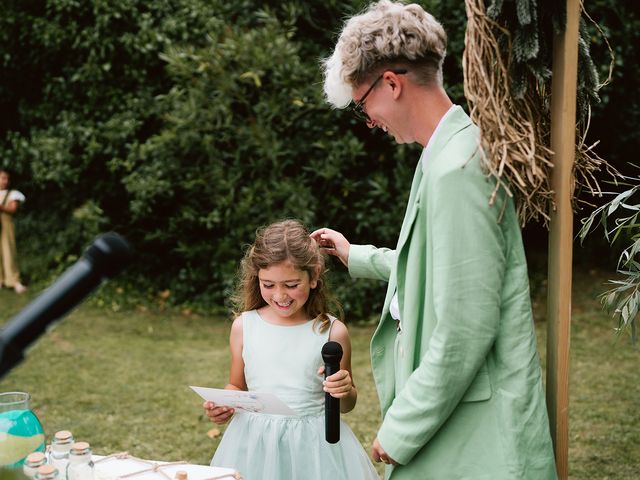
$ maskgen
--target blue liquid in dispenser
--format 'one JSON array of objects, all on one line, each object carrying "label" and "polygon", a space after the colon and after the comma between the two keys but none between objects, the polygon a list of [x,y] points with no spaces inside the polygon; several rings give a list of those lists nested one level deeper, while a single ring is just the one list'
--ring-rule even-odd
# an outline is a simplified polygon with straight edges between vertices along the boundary
[{"label": "blue liquid in dispenser", "polygon": [[0,399],[0,412],[0,468],[20,468],[28,455],[34,451],[45,451],[45,440],[44,431],[37,417],[28,407],[28,394],[24,394],[24,402],[14,401],[3,404],[3,400],[7,400],[6,394],[1,394]]}]

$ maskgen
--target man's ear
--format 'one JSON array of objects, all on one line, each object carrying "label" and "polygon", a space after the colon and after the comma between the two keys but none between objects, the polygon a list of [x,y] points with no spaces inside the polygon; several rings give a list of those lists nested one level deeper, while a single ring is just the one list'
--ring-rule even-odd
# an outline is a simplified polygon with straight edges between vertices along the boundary
[{"label": "man's ear", "polygon": [[391,71],[387,71],[384,75],[384,80],[391,89],[392,91],[393,99],[397,100],[400,95],[402,91],[403,85],[402,81],[399,75]]}]

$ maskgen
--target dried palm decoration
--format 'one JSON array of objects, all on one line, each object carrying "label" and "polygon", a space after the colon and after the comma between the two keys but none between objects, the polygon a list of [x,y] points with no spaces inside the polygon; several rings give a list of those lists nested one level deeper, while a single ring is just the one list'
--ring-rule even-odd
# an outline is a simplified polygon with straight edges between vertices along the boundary
[{"label": "dried palm decoration", "polygon": [[[540,220],[547,226],[550,212],[555,206],[550,174],[552,168],[550,142],[550,94],[553,35],[563,30],[566,18],[566,6],[561,2],[546,1],[543,6],[534,0],[495,0],[486,8],[483,0],[465,0],[468,21],[463,59],[464,89],[469,106],[471,117],[480,128],[484,168],[497,182],[490,203],[494,202],[499,189],[504,188],[509,196],[514,196],[519,220],[522,226],[531,220]],[[616,172],[592,150],[595,145],[586,145],[585,140],[590,114],[590,102],[598,100],[597,90],[606,83],[598,84],[598,75],[589,53],[585,22],[581,19],[579,55],[577,106],[577,137],[572,192],[574,208],[578,206],[578,190],[585,189],[592,195],[602,195],[595,174],[605,168],[611,175]]]}]

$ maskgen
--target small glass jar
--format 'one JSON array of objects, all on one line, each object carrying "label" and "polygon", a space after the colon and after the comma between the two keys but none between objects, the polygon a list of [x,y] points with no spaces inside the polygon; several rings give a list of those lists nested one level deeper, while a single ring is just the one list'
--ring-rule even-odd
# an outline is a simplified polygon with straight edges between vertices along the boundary
[{"label": "small glass jar", "polygon": [[62,480],[66,479],[66,471],[69,460],[69,453],[74,441],[72,433],[67,430],[62,430],[55,433],[51,446],[49,457],[49,462],[58,469],[60,479]]},{"label": "small glass jar", "polygon": [[28,455],[24,462],[23,467],[23,471],[26,477],[30,479],[35,478],[37,471],[40,466],[45,465],[47,460],[45,454],[42,452],[35,452]]},{"label": "small glass jar", "polygon": [[44,431],[40,422],[29,406],[30,394],[23,392],[0,393],[0,467],[17,468],[22,468],[24,461],[29,454],[36,451],[44,451],[45,447],[44,436]]},{"label": "small glass jar", "polygon": [[67,480],[94,480],[94,464],[92,460],[92,453],[89,443],[85,442],[77,442],[72,445],[70,452],[66,475]]},{"label": "small glass jar", "polygon": [[39,467],[35,476],[35,480],[59,480],[59,473],[57,468],[52,465],[48,464]]}]

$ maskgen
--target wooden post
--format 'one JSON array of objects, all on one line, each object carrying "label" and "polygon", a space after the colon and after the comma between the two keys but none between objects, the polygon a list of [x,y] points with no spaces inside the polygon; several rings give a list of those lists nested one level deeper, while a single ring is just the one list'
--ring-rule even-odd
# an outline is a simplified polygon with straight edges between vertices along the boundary
[{"label": "wooden post", "polygon": [[576,133],[576,99],[579,19],[581,11],[580,0],[567,0],[567,20],[565,32],[554,37],[551,103],[551,148],[555,153],[553,157],[552,187],[555,193],[556,210],[551,212],[549,240],[548,277],[547,328],[546,397],[559,480],[568,480],[568,464],[569,362],[571,307],[573,222],[571,198],[571,185],[575,155]]}]

